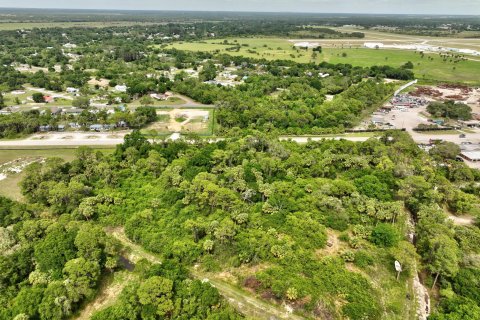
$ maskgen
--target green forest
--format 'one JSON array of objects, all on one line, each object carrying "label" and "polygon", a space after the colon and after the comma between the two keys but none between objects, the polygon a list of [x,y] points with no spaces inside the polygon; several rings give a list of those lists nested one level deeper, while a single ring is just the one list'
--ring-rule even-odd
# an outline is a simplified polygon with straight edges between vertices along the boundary
[{"label": "green forest", "polygon": [[[480,26],[477,18],[402,16],[228,13],[158,12],[49,11],[0,9],[0,192],[13,198],[0,196],[0,320],[138,320],[142,319],[219,320],[255,319],[390,320],[417,319],[428,313],[428,320],[479,320],[480,312],[480,173],[462,152],[475,151],[477,128],[460,128],[463,119],[476,126],[479,88],[469,87],[474,67],[460,85],[462,72],[477,63],[469,54],[361,48],[364,40],[411,42],[409,35],[438,37],[428,42],[449,45],[448,39],[478,32]],[[434,65],[440,68],[433,78],[421,74]]]},{"label": "green forest", "polygon": [[[94,315],[93,319],[235,319],[243,317],[224,301],[214,287],[195,278],[196,272],[215,273],[230,269],[239,286],[275,304],[289,303],[295,313],[306,318],[341,319],[411,318],[405,306],[413,303],[408,283],[417,270],[426,277],[426,284],[436,288],[438,304],[431,319],[476,319],[480,316],[478,275],[480,271],[476,258],[480,252],[480,229],[475,226],[454,226],[447,218],[446,213],[478,213],[478,172],[450,159],[441,147],[428,154],[420,150],[406,133],[392,131],[362,143],[328,140],[300,145],[258,133],[208,144],[179,142],[151,144],[138,132],[131,133],[111,156],[80,147],[75,160],[69,163],[55,157],[28,167],[21,187],[27,203],[17,203],[1,197],[1,317],[5,319],[63,319],[74,315],[97,294],[101,278],[127,267],[136,277],[126,286],[115,303]],[[129,239],[160,258],[161,265],[142,259],[132,266],[120,242],[107,230],[121,226]],[[380,287],[371,280],[381,273],[386,287]],[[394,268],[395,259],[404,267],[398,278]],[[409,233],[416,233],[415,246],[409,240]],[[340,250],[328,251],[332,240]]]}]

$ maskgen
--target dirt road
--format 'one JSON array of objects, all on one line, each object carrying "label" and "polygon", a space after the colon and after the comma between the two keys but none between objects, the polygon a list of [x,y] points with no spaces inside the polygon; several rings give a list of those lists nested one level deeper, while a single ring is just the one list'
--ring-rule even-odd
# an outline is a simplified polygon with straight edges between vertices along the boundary
[{"label": "dirt road", "polygon": [[[193,271],[192,275],[202,280],[210,282],[231,305],[241,313],[253,319],[284,319],[303,320],[304,318],[290,313],[282,307],[273,305],[256,298],[249,293],[235,287],[221,280],[207,278],[206,275],[199,272]],[[160,259],[154,255],[146,251],[140,246],[128,239],[122,228],[108,229],[107,231],[121,242],[126,248],[130,249],[132,261],[144,258],[153,263],[161,263]]]},{"label": "dirt road", "polygon": [[448,219],[452,221],[453,221],[454,224],[460,226],[464,226],[473,225],[475,222],[475,218],[471,216],[457,216],[449,215]]}]

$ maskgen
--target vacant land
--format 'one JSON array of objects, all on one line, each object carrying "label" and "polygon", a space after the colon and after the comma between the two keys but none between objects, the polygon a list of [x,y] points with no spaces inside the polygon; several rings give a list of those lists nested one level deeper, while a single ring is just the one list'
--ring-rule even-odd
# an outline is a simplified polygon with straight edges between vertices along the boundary
[{"label": "vacant land", "polygon": [[[461,82],[471,84],[479,84],[480,61],[476,61],[474,57],[458,62],[448,59],[444,61],[439,55],[434,53],[422,55],[413,51],[388,49],[373,50],[359,47],[367,40],[347,40],[343,39],[337,40],[313,40],[323,45],[323,52],[314,56],[312,50],[295,49],[293,43],[287,39],[275,38],[238,38],[238,39],[220,39],[198,42],[180,42],[169,45],[169,48],[176,48],[181,50],[225,53],[236,56],[242,56],[254,58],[262,58],[270,60],[287,59],[305,63],[310,62],[318,63],[324,61],[335,64],[342,63],[365,67],[376,65],[389,65],[397,68],[410,60],[414,65],[414,71],[417,78],[427,81],[438,81]],[[226,50],[232,47],[239,43],[239,51]],[[227,40],[227,44],[223,44]]]},{"label": "vacant land", "polygon": [[[65,149],[63,148],[26,148],[22,149],[0,149],[0,195],[8,197],[17,200],[21,200],[22,196],[18,185],[23,177],[23,173],[14,171],[20,171],[24,164],[36,161],[40,161],[45,158],[50,157],[59,157],[67,161],[72,161],[75,157],[76,148]],[[109,153],[113,152],[113,149],[100,149],[104,152]]]},{"label": "vacant land", "polygon": [[143,131],[146,132],[155,131],[161,134],[176,132],[180,132],[185,134],[192,133],[203,135],[209,135],[213,134],[214,109],[198,109],[176,108],[171,110],[163,109],[157,111],[158,121],[151,124]]}]

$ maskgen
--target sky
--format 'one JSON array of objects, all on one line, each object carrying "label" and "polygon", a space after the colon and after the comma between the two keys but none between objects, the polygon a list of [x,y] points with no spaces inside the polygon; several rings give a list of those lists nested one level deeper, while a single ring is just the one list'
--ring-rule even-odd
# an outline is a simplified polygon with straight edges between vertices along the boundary
[{"label": "sky", "polygon": [[152,10],[216,11],[259,11],[272,12],[347,13],[384,13],[429,14],[459,14],[480,15],[480,0],[174,0],[134,0],[83,0],[79,1],[39,0],[0,0],[0,7],[31,8],[105,9]]}]

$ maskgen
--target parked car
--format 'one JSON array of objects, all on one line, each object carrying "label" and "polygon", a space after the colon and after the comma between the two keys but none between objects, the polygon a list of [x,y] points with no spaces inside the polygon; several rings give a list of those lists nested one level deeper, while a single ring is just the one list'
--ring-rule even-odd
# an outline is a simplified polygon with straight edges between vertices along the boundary
[{"label": "parked car", "polygon": [[466,138],[466,135],[465,134],[461,134],[460,133],[459,138]]}]

